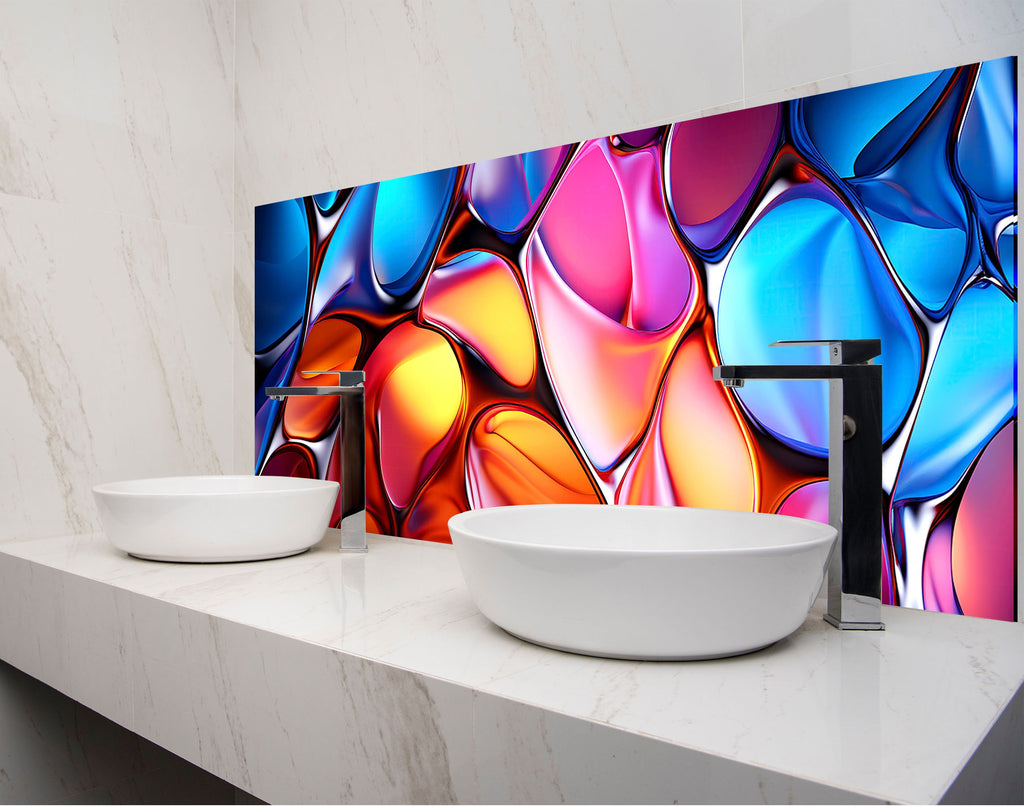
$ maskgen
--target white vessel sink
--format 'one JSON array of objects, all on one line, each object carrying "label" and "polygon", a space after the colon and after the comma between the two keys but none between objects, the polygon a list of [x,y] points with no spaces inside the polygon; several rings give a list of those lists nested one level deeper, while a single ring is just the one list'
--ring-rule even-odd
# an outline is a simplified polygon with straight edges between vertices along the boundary
[{"label": "white vessel sink", "polygon": [[193,476],[134,480],[100,484],[93,491],[106,537],[119,549],[142,559],[185,562],[224,562],[278,558],[305,551],[323,537],[336,502],[339,486],[335,481],[268,476]]},{"label": "white vessel sink", "polygon": [[586,655],[647,660],[687,660],[723,657],[757,650],[782,639],[802,625],[819,590],[836,535],[835,528],[817,522],[784,516],[676,507],[593,505],[537,505],[487,508],[461,513],[450,518],[449,530],[469,592],[484,615],[507,632],[537,644]]}]

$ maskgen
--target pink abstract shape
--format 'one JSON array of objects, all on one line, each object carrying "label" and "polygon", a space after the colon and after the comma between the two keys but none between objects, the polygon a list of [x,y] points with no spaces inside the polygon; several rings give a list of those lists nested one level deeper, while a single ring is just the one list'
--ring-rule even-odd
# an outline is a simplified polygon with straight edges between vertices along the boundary
[{"label": "pink abstract shape", "polygon": [[652,127],[643,129],[622,133],[612,138],[613,143],[617,142],[631,148],[640,148],[650,145],[660,131],[662,127]]},{"label": "pink abstract shape", "polygon": [[682,331],[680,326],[653,333],[632,330],[610,319],[584,303],[562,283],[542,252],[531,250],[529,275],[542,349],[551,382],[565,416],[587,455],[600,471],[610,469],[634,445],[643,433],[654,403],[649,390],[658,386]]},{"label": "pink abstract shape", "polygon": [[930,535],[925,549],[922,584],[925,608],[929,610],[953,613],[959,612],[953,587],[951,568],[952,534],[949,520],[940,523],[935,527]]},{"label": "pink abstract shape", "polygon": [[625,325],[640,330],[654,331],[671,325],[681,314],[694,295],[696,277],[692,263],[682,250],[672,231],[661,193],[659,156],[655,150],[650,149],[619,157],[609,157],[609,163],[619,187],[623,189],[631,268],[631,283]]},{"label": "pink abstract shape", "polygon": [[[695,311],[697,280],[693,263],[674,238],[660,194],[657,160],[653,152],[639,152],[619,157],[610,155],[604,140],[588,142],[558,189],[526,251],[527,283],[546,367],[560,405],[584,451],[600,472],[610,469],[640,438],[653,409],[650,388],[657,388],[674,349]],[[579,247],[581,255],[566,249]]]},{"label": "pink abstract shape", "polygon": [[539,236],[551,261],[562,280],[586,303],[613,321],[621,322],[625,317],[632,285],[629,235],[623,201],[623,194],[599,141],[589,141],[577,155],[540,219]]},{"label": "pink abstract shape", "polygon": [[1014,427],[1012,423],[1003,427],[984,450],[970,478],[955,521],[952,538],[952,577],[958,600],[964,614],[1012,621],[1014,617],[1014,592],[1013,575],[1005,572],[1014,566],[1014,501],[1016,488],[1014,466]]},{"label": "pink abstract shape", "polygon": [[793,491],[786,499],[778,510],[779,514],[808,519],[825,523],[829,523],[828,510],[828,481],[816,481],[802,486]]}]

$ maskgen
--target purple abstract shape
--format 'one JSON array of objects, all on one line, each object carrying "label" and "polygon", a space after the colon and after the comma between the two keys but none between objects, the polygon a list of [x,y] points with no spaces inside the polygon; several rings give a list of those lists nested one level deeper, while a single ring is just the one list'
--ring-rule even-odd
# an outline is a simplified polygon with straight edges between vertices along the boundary
[{"label": "purple abstract shape", "polygon": [[960,612],[954,591],[951,569],[952,537],[951,523],[943,520],[933,531],[929,537],[925,551],[923,574],[923,585],[924,605],[926,609],[954,613]]},{"label": "purple abstract shape", "polygon": [[534,216],[550,189],[569,152],[568,145],[478,162],[472,165],[468,185],[471,202],[484,223],[501,233],[510,234],[520,231]]},{"label": "purple abstract shape", "polygon": [[774,153],[781,126],[780,106],[768,105],[679,123],[674,126],[669,140],[666,174],[666,188],[674,218],[687,238],[699,249],[711,249],[719,245],[738,221]]}]

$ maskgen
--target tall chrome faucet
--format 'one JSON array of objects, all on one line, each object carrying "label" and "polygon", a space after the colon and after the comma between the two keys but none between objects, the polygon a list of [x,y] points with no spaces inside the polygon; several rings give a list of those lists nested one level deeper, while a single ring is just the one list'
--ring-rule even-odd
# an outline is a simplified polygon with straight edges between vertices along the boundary
[{"label": "tall chrome faucet", "polygon": [[267,387],[266,396],[276,400],[299,396],[337,396],[339,400],[339,416],[338,477],[340,488],[339,494],[341,501],[340,550],[347,552],[366,552],[365,457],[364,409],[365,403],[365,373],[361,371],[301,371],[302,376],[337,375],[337,386],[299,386]]},{"label": "tall chrome faucet", "polygon": [[829,562],[826,621],[839,629],[884,630],[881,618],[882,501],[882,367],[872,361],[881,351],[879,339],[827,341],[779,341],[771,345],[829,345],[829,365],[718,366],[713,368],[713,377],[729,387],[740,387],[748,380],[829,380],[828,453],[829,522],[838,532],[838,542]]}]

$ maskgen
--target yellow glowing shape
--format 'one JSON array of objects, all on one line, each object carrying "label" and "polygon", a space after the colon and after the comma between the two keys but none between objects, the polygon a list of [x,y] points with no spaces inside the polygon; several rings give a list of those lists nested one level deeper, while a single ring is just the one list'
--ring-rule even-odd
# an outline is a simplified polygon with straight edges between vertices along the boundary
[{"label": "yellow glowing shape", "polygon": [[460,421],[464,398],[464,390],[460,367],[450,346],[443,337],[434,332],[404,325],[391,334],[393,341],[383,345],[385,354],[392,354],[398,363],[388,374],[380,391],[379,418],[381,472],[389,495],[396,505],[403,506],[409,502],[418,484],[430,474],[439,457],[438,449]]},{"label": "yellow glowing shape", "polygon": [[385,398],[403,409],[410,424],[414,425],[416,432],[425,437],[441,438],[451,426],[460,409],[462,397],[462,382],[458,364],[450,348],[442,341],[409,358],[398,366],[389,377],[383,393]]},{"label": "yellow glowing shape", "polygon": [[671,471],[673,484],[683,505],[749,511],[755,506],[755,476],[752,461],[743,433],[729,404],[725,387],[711,379],[711,363],[702,339],[690,338],[679,348],[667,380],[661,427],[665,464]]},{"label": "yellow glowing shape", "polygon": [[509,267],[497,256],[485,256],[466,269],[461,265],[434,271],[424,295],[422,314],[425,320],[439,324],[473,349],[500,375],[510,384],[522,388],[532,383],[536,367],[535,343],[532,324],[522,292]]}]

